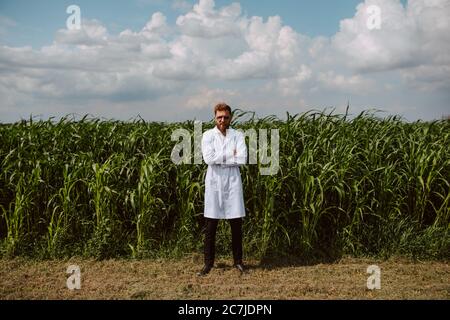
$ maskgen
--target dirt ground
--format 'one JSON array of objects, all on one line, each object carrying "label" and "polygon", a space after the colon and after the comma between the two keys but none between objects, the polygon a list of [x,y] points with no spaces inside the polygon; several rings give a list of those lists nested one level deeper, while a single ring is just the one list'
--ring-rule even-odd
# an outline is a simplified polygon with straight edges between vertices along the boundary
[{"label": "dirt ground", "polygon": [[[421,262],[398,258],[382,261],[364,259],[344,258],[337,262],[329,264],[306,265],[285,263],[261,263],[254,261],[247,261],[248,272],[241,276],[227,259],[219,259],[210,274],[204,277],[197,277],[196,272],[202,267],[202,257],[198,254],[181,259],[175,260],[109,260],[101,261],[77,259],[50,261],[37,261],[20,258],[0,260],[0,299],[146,299],[157,300],[178,299],[184,300],[199,299],[262,299],[266,300],[321,299],[450,299],[450,264],[446,262]],[[67,280],[71,275],[66,272],[69,265],[77,265],[80,269],[80,289],[69,290],[67,286]],[[371,265],[377,265],[380,269],[380,289],[370,290],[367,287],[368,278],[372,276],[366,270]]]}]

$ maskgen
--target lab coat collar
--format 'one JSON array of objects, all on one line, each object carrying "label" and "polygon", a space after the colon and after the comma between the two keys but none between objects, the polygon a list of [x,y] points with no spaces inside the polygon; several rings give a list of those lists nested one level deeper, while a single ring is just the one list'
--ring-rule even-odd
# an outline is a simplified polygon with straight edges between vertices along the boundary
[{"label": "lab coat collar", "polygon": [[[234,132],[233,133],[234,129],[230,126],[228,129],[227,135],[224,137],[227,137],[232,136]],[[214,127],[214,131],[217,135],[218,134],[222,135],[221,131],[219,130],[217,126]]]}]

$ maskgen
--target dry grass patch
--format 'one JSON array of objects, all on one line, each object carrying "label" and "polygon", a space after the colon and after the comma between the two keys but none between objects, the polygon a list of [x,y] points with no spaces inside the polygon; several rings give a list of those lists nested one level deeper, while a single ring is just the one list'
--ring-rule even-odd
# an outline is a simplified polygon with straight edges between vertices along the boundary
[{"label": "dry grass patch", "polygon": [[[35,261],[19,258],[8,260],[0,260],[0,299],[7,299],[184,299],[359,299],[450,299],[450,265],[445,262],[415,262],[405,259],[391,259],[386,261],[346,258],[331,264],[271,266],[261,264],[256,261],[248,261],[248,272],[241,277],[228,260],[219,260],[209,275],[199,278],[195,274],[201,266],[196,256],[178,260],[107,260],[101,261],[78,259],[51,261]],[[69,276],[65,271],[70,264],[75,264],[81,267],[81,289],[72,291],[67,288],[66,281]],[[369,275],[366,272],[367,266],[377,264],[381,269],[381,289],[372,291],[366,288],[366,282]]]}]

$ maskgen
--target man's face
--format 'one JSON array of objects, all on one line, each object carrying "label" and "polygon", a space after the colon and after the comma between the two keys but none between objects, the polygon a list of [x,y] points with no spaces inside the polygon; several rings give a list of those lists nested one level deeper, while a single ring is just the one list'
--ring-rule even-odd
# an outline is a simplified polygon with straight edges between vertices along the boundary
[{"label": "man's face", "polygon": [[231,121],[231,114],[226,110],[224,111],[217,111],[215,115],[215,121],[217,126],[219,130],[223,132],[227,129],[229,128]]}]

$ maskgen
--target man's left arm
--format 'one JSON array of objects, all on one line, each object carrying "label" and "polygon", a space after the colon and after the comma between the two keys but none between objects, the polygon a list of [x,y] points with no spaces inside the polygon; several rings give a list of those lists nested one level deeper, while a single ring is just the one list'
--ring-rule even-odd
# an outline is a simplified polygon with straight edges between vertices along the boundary
[{"label": "man's left arm", "polygon": [[227,162],[223,165],[225,166],[238,166],[246,164],[247,160],[247,149],[245,141],[245,137],[244,134],[238,131],[234,137],[235,141],[235,151],[232,157],[227,158]]},{"label": "man's left arm", "polygon": [[245,141],[245,137],[243,133],[242,132],[238,132],[236,136],[237,141],[236,146],[236,163],[239,165],[245,165],[247,162],[247,149]]}]

